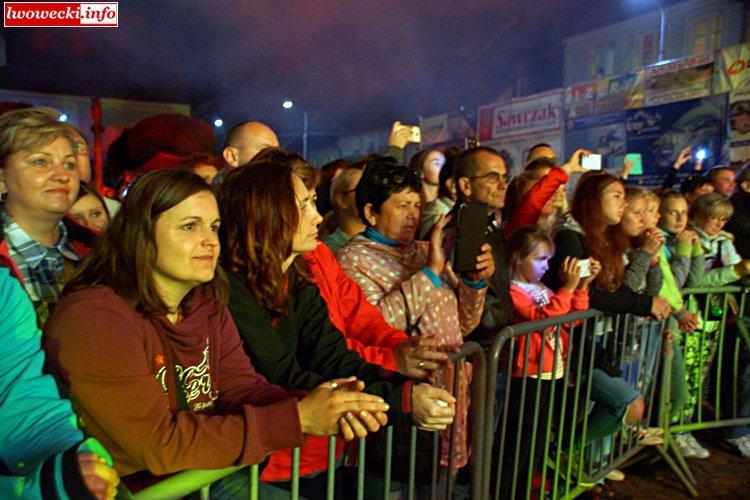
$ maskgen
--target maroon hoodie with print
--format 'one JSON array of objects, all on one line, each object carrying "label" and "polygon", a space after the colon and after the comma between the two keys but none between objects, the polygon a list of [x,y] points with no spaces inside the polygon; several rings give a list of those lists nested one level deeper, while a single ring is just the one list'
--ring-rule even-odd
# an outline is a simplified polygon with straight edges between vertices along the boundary
[{"label": "maroon hoodie with print", "polygon": [[[271,451],[302,445],[302,436],[296,402],[292,395],[270,383],[251,366],[230,313],[205,294],[197,292],[187,313],[175,326],[163,317],[148,319],[128,305],[124,299],[106,286],[93,286],[67,294],[59,302],[45,326],[45,346],[55,374],[65,384],[86,432],[100,440],[113,456],[116,469],[134,492],[152,482],[154,477],[189,469],[214,469],[262,462]],[[177,396],[175,376],[180,378],[184,396]]]}]

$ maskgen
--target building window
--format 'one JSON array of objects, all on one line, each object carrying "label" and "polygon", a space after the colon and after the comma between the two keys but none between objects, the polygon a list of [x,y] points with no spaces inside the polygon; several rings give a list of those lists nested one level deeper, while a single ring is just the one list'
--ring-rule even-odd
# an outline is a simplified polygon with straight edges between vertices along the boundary
[{"label": "building window", "polygon": [[615,49],[612,43],[596,45],[595,52],[594,64],[592,68],[592,78],[596,78],[610,76],[614,74]]},{"label": "building window", "polygon": [[657,30],[656,32],[648,33],[641,36],[641,60],[640,65],[645,66],[658,62],[660,34]]},{"label": "building window", "polygon": [[722,17],[719,15],[711,15],[693,19],[688,25],[688,29],[687,38],[688,42],[687,49],[691,55],[698,55],[712,52],[721,48],[722,28]]}]

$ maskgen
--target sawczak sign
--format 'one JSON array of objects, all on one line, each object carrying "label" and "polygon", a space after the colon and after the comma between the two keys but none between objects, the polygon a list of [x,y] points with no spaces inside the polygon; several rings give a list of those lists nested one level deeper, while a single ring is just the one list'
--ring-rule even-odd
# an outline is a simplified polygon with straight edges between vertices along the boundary
[{"label": "sawczak sign", "polygon": [[562,129],[563,89],[513,99],[509,103],[488,105],[478,108],[478,137],[480,141],[520,135],[533,134]]}]

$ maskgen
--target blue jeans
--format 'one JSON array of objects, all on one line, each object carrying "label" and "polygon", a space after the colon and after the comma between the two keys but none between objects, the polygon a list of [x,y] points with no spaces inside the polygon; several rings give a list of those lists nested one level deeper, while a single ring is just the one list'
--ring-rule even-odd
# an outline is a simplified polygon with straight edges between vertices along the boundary
[{"label": "blue jeans", "polygon": [[586,439],[586,444],[614,433],[621,427],[623,418],[629,404],[640,396],[640,393],[633,388],[621,377],[613,377],[596,367],[592,373],[592,383],[590,399],[595,403],[588,419],[588,425]]}]

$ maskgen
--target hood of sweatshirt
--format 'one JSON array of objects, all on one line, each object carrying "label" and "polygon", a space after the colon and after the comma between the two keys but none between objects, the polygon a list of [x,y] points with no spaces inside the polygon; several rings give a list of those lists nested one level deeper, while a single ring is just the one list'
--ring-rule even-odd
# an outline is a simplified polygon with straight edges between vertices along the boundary
[{"label": "hood of sweatshirt", "polygon": [[568,211],[557,221],[553,229],[553,236],[558,232],[565,229],[574,231],[580,234],[585,235],[585,233],[583,229],[576,219]]}]

